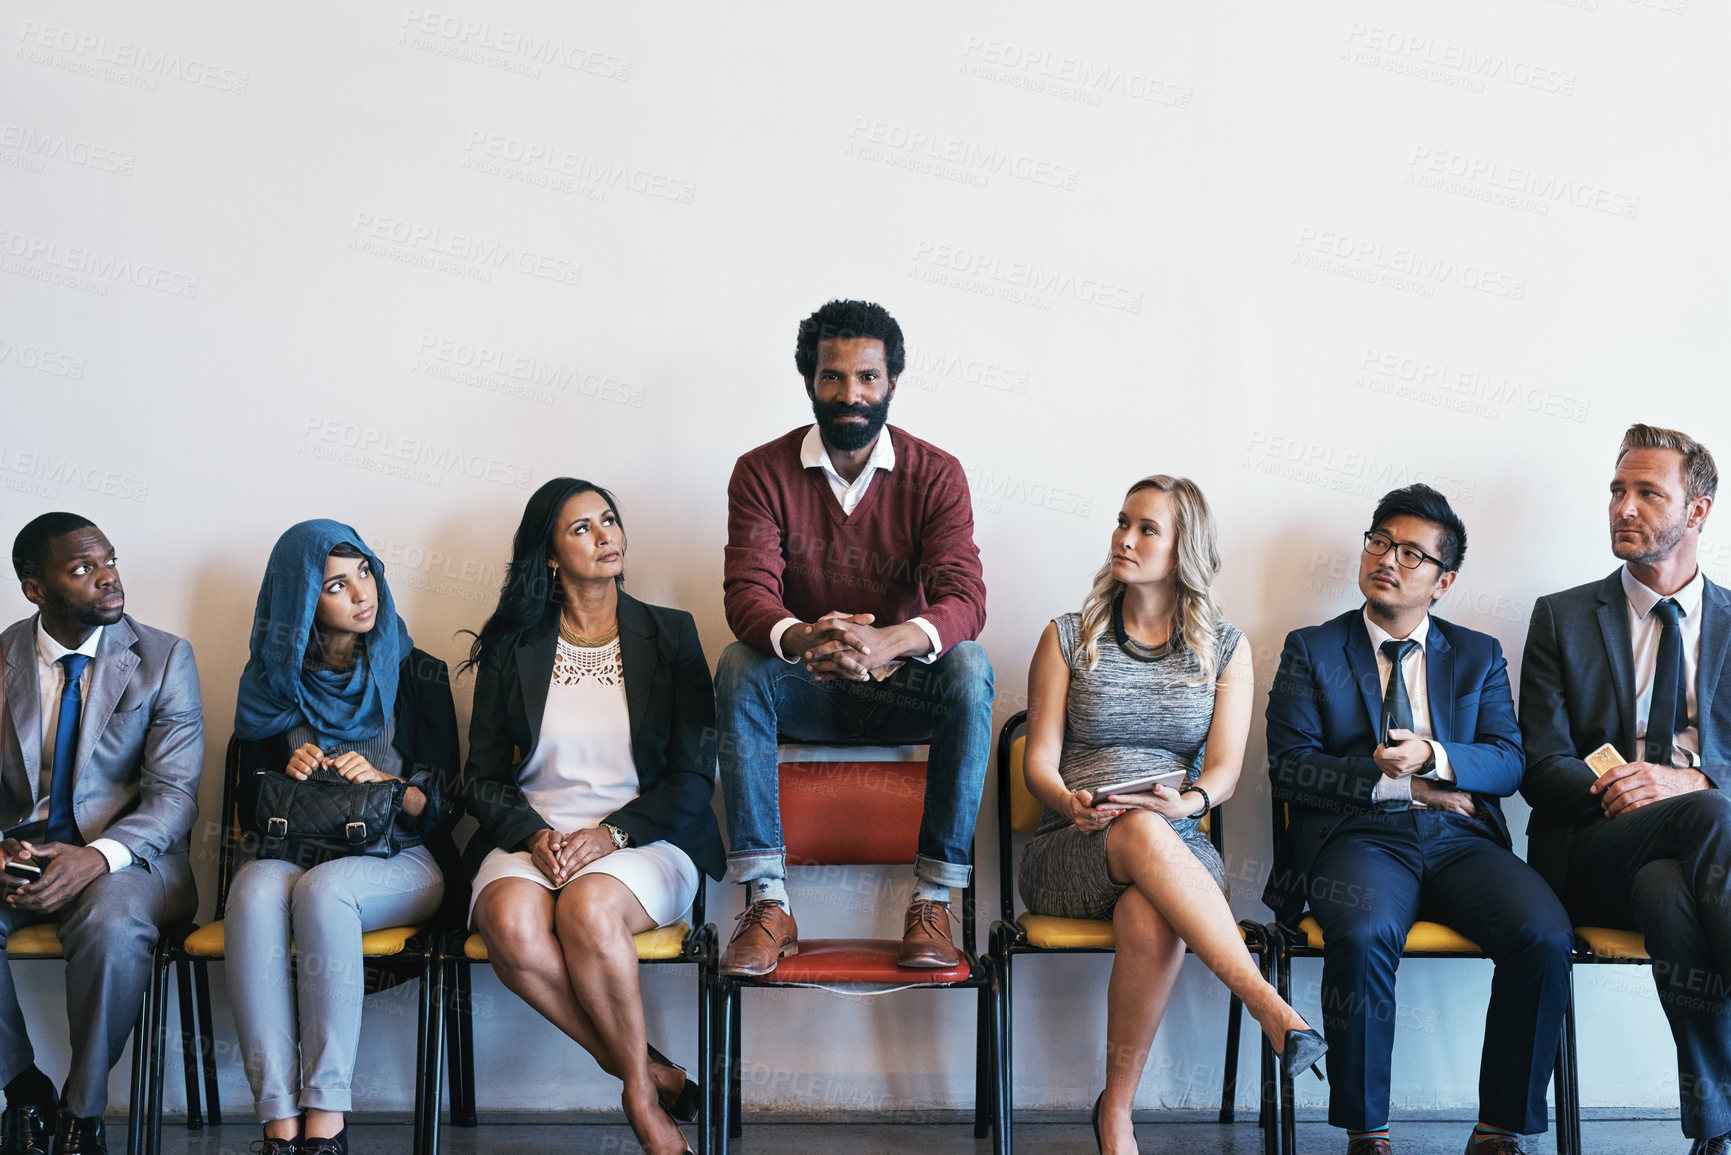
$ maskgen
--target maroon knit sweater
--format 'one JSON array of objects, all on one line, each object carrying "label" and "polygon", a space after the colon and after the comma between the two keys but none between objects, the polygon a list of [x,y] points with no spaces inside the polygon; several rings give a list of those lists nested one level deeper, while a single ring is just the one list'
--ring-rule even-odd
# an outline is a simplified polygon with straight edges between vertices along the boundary
[{"label": "maroon knit sweater", "polygon": [[844,515],[821,467],[801,468],[800,450],[809,425],[790,432],[739,457],[729,484],[728,540],[724,564],[724,604],[728,623],[738,638],[768,654],[770,628],[788,616],[808,623],[831,611],[875,614],[874,627],[883,628],[921,616],[935,627],[944,649],[978,636],[985,622],[985,590],[978,550],[974,542],[970,493],[961,465],[952,455],[889,425],[896,461],[893,471],[878,471],[852,515]]}]

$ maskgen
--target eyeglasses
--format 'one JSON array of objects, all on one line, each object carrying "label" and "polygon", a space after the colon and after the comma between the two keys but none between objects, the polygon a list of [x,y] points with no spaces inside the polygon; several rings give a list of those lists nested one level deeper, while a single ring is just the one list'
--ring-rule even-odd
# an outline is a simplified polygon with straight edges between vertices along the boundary
[{"label": "eyeglasses", "polygon": [[1364,534],[1364,551],[1368,554],[1379,557],[1394,549],[1397,562],[1403,568],[1414,571],[1427,561],[1436,564],[1439,569],[1446,572],[1447,566],[1439,559],[1410,544],[1399,544],[1382,532],[1373,530]]}]

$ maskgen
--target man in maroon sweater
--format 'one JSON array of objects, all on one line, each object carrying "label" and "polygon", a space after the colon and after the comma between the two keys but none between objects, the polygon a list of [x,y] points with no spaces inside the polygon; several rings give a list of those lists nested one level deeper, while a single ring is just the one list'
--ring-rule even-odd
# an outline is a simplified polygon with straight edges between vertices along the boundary
[{"label": "man in maroon sweater", "polygon": [[970,849],[988,761],[993,684],[991,665],[976,638],[985,620],[985,593],[965,477],[957,459],[885,422],[905,356],[900,327],[881,305],[837,299],[800,324],[794,356],[817,420],[740,456],[729,485],[729,537],[725,557],[725,611],[738,640],[722,653],[716,676],[722,778],[730,833],[729,879],[748,885],[748,904],[719,964],[725,973],[763,974],[797,949],[797,930],[788,903],[778,789],[777,734],[808,741],[931,742],[913,899],[907,913],[899,962],[908,967],[947,967],[959,962],[947,915],[950,890],[968,883]]}]

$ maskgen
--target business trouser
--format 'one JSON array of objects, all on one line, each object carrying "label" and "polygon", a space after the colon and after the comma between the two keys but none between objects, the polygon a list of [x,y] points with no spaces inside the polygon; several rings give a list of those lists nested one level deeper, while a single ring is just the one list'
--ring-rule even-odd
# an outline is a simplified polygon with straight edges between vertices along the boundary
[{"label": "business trouser", "polygon": [[1711,1138],[1731,1131],[1731,934],[1731,798],[1711,788],[1652,803],[1612,818],[1598,820],[1576,831],[1570,847],[1565,904],[1579,924],[1641,929],[1654,964],[1653,977],[1678,1050],[1682,1131],[1689,1138]]},{"label": "business trouser", "polygon": [[[71,1058],[64,1095],[67,1108],[78,1117],[102,1116],[108,1106],[108,1075],[120,1056],[140,1012],[151,973],[152,955],[163,925],[191,920],[196,907],[196,892],[186,853],[172,853],[98,877],[55,915],[41,916],[0,905],[0,961],[4,961],[4,944],[14,930],[29,924],[56,920],[64,957]],[[34,1064],[34,1052],[21,1011],[9,965],[0,965],[0,1083],[7,1083]]]},{"label": "business trouser", "polygon": [[1325,939],[1322,991],[1332,1125],[1358,1132],[1387,1124],[1392,1053],[1396,1022],[1395,979],[1407,933],[1419,918],[1442,922],[1479,945],[1495,965],[1482,1052],[1479,1085],[1480,1121],[1515,1132],[1534,1133],[1547,1130],[1546,1094],[1567,1001],[1573,930],[1561,903],[1536,871],[1499,843],[1484,821],[1443,810],[1412,809],[1352,816],[1339,823],[1320,850],[1308,876],[1308,897]]}]

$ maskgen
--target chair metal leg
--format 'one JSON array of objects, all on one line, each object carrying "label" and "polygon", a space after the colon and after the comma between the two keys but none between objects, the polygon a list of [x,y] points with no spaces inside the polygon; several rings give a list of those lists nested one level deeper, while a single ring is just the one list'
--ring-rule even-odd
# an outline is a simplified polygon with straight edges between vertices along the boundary
[{"label": "chair metal leg", "polygon": [[[1293,1081],[1290,1074],[1283,1065],[1277,1065],[1279,1070],[1280,1100],[1278,1115],[1280,1138],[1279,1150],[1282,1155],[1296,1155],[1296,1117]],[[1284,950],[1276,947],[1277,992],[1290,1006],[1291,958]]]},{"label": "chair metal leg", "polygon": [[451,1119],[454,1126],[475,1127],[478,1123],[475,1082],[472,982],[472,964],[464,957],[453,961],[452,977],[455,985],[453,999],[456,1015],[452,1023],[452,1096]]},{"label": "chair metal leg", "polygon": [[997,1088],[994,1096],[996,1121],[996,1155],[1011,1155],[1013,1144],[1013,1045],[1012,953],[1000,939],[997,955],[999,962],[994,974],[997,998],[996,1028]]},{"label": "chair metal leg", "polygon": [[1222,1124],[1233,1124],[1235,1120],[1235,1104],[1240,1045],[1242,1002],[1236,994],[1230,997],[1223,1070],[1222,1094],[1218,1121]]},{"label": "chair metal leg", "polygon": [[726,988],[729,1005],[728,1012],[728,1126],[720,1155],[727,1155],[731,1148],[731,1140],[742,1137],[742,986],[731,985]]},{"label": "chair metal leg", "polygon": [[222,1124],[214,1035],[214,1021],[211,1008],[208,961],[200,959],[192,962],[196,1006],[205,1092],[205,1121],[208,1126],[216,1127]]},{"label": "chair metal leg", "polygon": [[710,1012],[709,1025],[711,1054],[706,1068],[705,1087],[709,1114],[707,1132],[707,1155],[722,1155],[727,1150],[724,1137],[727,1124],[728,1092],[727,1078],[728,1064],[727,1047],[730,1034],[727,1020],[728,1002],[725,985],[720,975],[713,972],[709,975],[710,991]]},{"label": "chair metal leg", "polygon": [[201,1130],[204,1124],[201,1107],[198,1079],[199,1064],[202,1052],[199,1046],[200,1033],[193,993],[190,962],[183,957],[172,963],[175,972],[178,1002],[182,1064],[187,1114],[186,1126],[188,1130]]},{"label": "chair metal leg", "polygon": [[168,967],[165,959],[159,956],[153,960],[148,1003],[152,1020],[150,1027],[150,1053],[148,1073],[150,1088],[149,1130],[146,1142],[146,1155],[157,1155],[161,1148],[166,1056],[166,1005],[168,985]]},{"label": "chair metal leg", "polygon": [[1582,1155],[1583,1148],[1578,1073],[1578,1046],[1576,1030],[1576,1014],[1571,967],[1562,1034],[1559,1049],[1559,1062],[1556,1080],[1557,1084],[1559,1155]]},{"label": "chair metal leg", "polygon": [[150,984],[147,983],[145,995],[133,1032],[133,1051],[130,1076],[130,1090],[126,1150],[129,1155],[143,1155],[149,1127],[148,1112],[148,1072],[149,1034],[153,1020],[150,1007]]},{"label": "chair metal leg", "polygon": [[424,960],[419,1005],[418,1040],[419,1044],[415,1119],[413,1149],[417,1155],[436,1155],[438,1148],[441,1101],[444,1083],[445,1027],[446,1022],[444,978],[446,971],[444,962],[433,948]]},{"label": "chair metal leg", "polygon": [[979,989],[977,1002],[974,1137],[978,1139],[987,1137],[992,1131],[993,1095],[995,1087],[993,990],[989,983]]},{"label": "chair metal leg", "polygon": [[712,985],[709,968],[713,953],[713,943],[706,937],[704,941],[704,953],[698,964],[697,986],[698,1002],[698,1058],[696,1069],[701,1072],[705,1093],[699,1097],[698,1132],[698,1155],[709,1155],[713,1148],[711,1129],[713,1117],[714,1059],[714,1035]]}]

